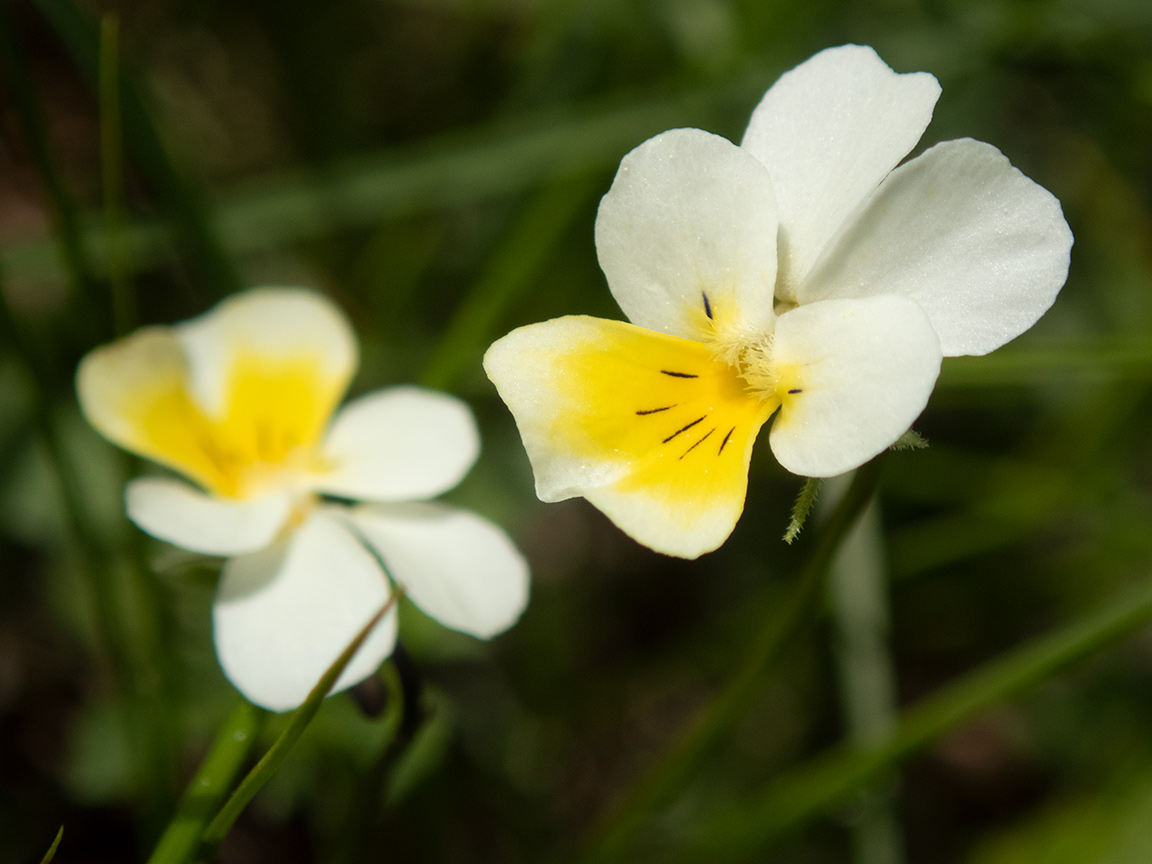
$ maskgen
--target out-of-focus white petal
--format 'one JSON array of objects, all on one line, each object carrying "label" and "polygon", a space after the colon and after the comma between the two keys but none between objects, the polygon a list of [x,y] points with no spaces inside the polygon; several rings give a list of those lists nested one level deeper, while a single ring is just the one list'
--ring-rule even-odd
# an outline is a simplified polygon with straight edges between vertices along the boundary
[{"label": "out-of-focus white petal", "polygon": [[695,129],[676,129],[655,136],[624,156],[610,191],[602,199],[596,221],[595,234],[598,256],[613,295],[630,320],[640,326],[684,338],[702,339],[711,335],[752,337],[769,330],[773,319],[777,222],[771,181],[763,165],[745,151],[721,137]]},{"label": "out-of-focus white petal", "polygon": [[479,435],[470,409],[462,400],[445,393],[403,385],[373,392],[352,401],[339,411],[321,447],[321,463],[331,467],[314,482],[317,490],[349,498],[374,501],[410,500],[431,497],[456,486],[474,463],[479,451]]},{"label": "out-of-focus white petal", "polygon": [[526,560],[501,528],[471,512],[428,502],[358,507],[350,515],[358,529],[381,556],[392,579],[404,589],[408,597],[426,613],[448,627],[486,639],[504,631],[518,619],[528,600],[529,571]]},{"label": "out-of-focus white petal", "polygon": [[894,443],[910,426],[925,407],[939,373],[942,358],[937,337],[927,317],[914,301],[895,296],[850,300],[827,300],[800,307],[778,317],[773,355],[783,404],[771,428],[770,443],[779,463],[800,476],[831,477],[859,466]]},{"label": "out-of-focus white petal", "polygon": [[292,498],[287,492],[241,501],[211,497],[183,482],[166,478],[144,477],[132,480],[127,485],[125,495],[128,516],[143,530],[152,536],[192,551],[210,555],[234,555],[259,550],[271,543],[291,512]]},{"label": "out-of-focus white petal", "polygon": [[1057,198],[1014,168],[994,146],[968,139],[941,143],[896,170],[878,189],[863,211],[829,247],[827,255],[800,289],[799,300],[898,294],[914,299],[927,313],[939,336],[944,356],[988,353],[1031,327],[1052,304],[1065,281],[1073,239]]},{"label": "out-of-focus white petal", "polygon": [[[223,569],[213,608],[214,638],[218,659],[228,679],[251,702],[277,712],[298,707],[326,670],[390,596],[389,584],[375,559],[339,520],[343,517],[327,509],[317,511],[289,537],[260,551],[230,559]],[[338,680],[332,692],[346,688],[370,675],[394,647],[396,628],[395,610],[391,610],[372,632]]]},{"label": "out-of-focus white petal", "polygon": [[518,329],[494,343],[484,358],[486,371],[515,417],[536,478],[537,496],[548,502],[583,495],[638,542],[670,555],[692,558],[718,547],[731,532],[743,508],[751,448],[758,431],[778,402],[750,394],[746,383],[729,364],[716,360],[707,345],[617,322],[574,315]]},{"label": "out-of-focus white petal", "polygon": [[867,46],[847,45],[824,50],[779,78],[754,111],[742,142],[768,169],[776,196],[780,225],[778,298],[795,301],[794,290],[816,261],[829,239],[890,171],[914,147],[929,122],[940,88],[934,76],[926,73],[896,74]]}]

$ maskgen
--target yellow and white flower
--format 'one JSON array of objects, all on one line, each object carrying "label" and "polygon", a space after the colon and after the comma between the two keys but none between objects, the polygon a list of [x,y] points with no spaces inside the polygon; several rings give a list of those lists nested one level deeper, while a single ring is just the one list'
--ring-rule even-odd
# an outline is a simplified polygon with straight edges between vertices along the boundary
[{"label": "yellow and white flower", "polygon": [[896,74],[868,47],[849,45],[823,51],[780,78],[756,108],[740,146],[698,129],[676,129],[654,137],[627,155],[600,206],[595,229],[599,261],[615,298],[632,324],[574,315],[518,329],[494,344],[485,357],[485,369],[515,417],[536,477],[537,494],[547,502],[583,495],[638,541],[666,554],[692,558],[716,548],[729,536],[743,508],[752,445],[761,426],[776,412],[769,443],[783,467],[802,476],[826,477],[853,469],[896,442],[925,407],[944,356],[988,353],[1028,329],[1051,305],[1066,278],[1072,237],[1055,197],[1020,173],[995,147],[969,139],[944,142],[896,168],[921,137],[941,88],[929,73]]},{"label": "yellow and white flower", "polygon": [[[478,432],[468,406],[450,395],[413,387],[394,387],[371,392],[336,410],[357,365],[357,343],[346,318],[329,300],[305,289],[257,289],[230,298],[202,316],[173,327],[150,327],[86,355],[76,373],[80,405],[92,425],[113,443],[183,474],[197,485],[166,477],[140,477],[127,484],[128,516],[149,534],[195,552],[227,556],[214,603],[214,642],[224,673],[250,701],[276,711],[298,706],[329,665],[391,595],[390,578],[417,605],[446,626],[486,639],[512,625],[526,604],[529,569],[503,530],[474,514],[425,500],[456,486],[475,461],[479,448]],[[391,653],[397,632],[394,608],[377,626],[336,683],[336,691],[364,679]],[[351,507],[324,500],[321,495],[372,503]]]}]

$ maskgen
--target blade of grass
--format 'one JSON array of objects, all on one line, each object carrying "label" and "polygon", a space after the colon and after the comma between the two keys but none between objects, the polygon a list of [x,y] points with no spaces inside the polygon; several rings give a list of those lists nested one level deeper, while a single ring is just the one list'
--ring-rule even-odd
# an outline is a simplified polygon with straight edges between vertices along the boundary
[{"label": "blade of grass", "polygon": [[242,781],[201,834],[204,850],[211,851],[223,840],[240,814],[283,762],[317,713],[323,701],[353,656],[383,617],[398,602],[399,592],[395,590],[389,599],[358,633],[322,676],[303,703],[292,715],[285,729],[257,764]]},{"label": "blade of grass", "polygon": [[243,700],[232,711],[220,729],[210,749],[193,778],[189,783],[175,815],[169,823],[148,860],[148,864],[181,864],[190,860],[199,848],[200,839],[208,819],[216,812],[249,754],[265,715],[263,711]]},{"label": "blade of grass", "polygon": [[889,771],[933,741],[986,708],[1037,685],[1152,622],[1152,579],[1115,598],[1102,608],[1051,633],[1035,639],[972,672],[905,711],[894,733],[885,744],[866,750],[846,742],[742,799],[743,803],[725,813],[701,818],[675,860],[716,862],[755,859],[776,842],[837,807],[869,781]]},{"label": "blade of grass", "polygon": [[136,304],[131,275],[132,269],[126,253],[123,234],[125,225],[121,129],[119,55],[119,24],[116,14],[106,12],[101,21],[99,72],[99,98],[102,178],[104,197],[104,214],[107,233],[108,269],[111,285],[114,328],[117,335],[125,335],[136,326]]},{"label": "blade of grass", "polygon": [[790,596],[767,617],[765,626],[757,633],[733,675],[712,703],[703,709],[672,747],[619,800],[616,806],[597,822],[577,860],[602,863],[626,858],[634,838],[649,816],[680,792],[699,765],[759,691],[766,673],[782,655],[785,648],[818,614],[822,602],[825,575],[836,550],[874,494],[886,455],[882,454],[858,470],[853,481],[816,538],[816,544]]},{"label": "blade of grass", "polygon": [[67,192],[51,151],[43,115],[39,107],[26,58],[18,39],[13,31],[6,6],[0,3],[0,53],[4,78],[32,157],[33,163],[46,195],[53,231],[53,244],[62,258],[75,307],[82,313],[71,317],[81,326],[89,329],[86,341],[92,342],[104,328],[97,326],[102,319],[100,305],[97,301],[95,283],[82,237],[79,213],[72,198]]},{"label": "blade of grass", "polygon": [[450,389],[463,370],[479,361],[501,317],[515,300],[529,285],[584,204],[592,197],[599,184],[586,176],[570,181],[563,181],[547,185],[529,201],[493,255],[482,277],[476,282],[447,327],[421,379],[423,386],[439,389]]},{"label": "blade of grass", "polygon": [[[119,99],[124,138],[136,165],[154,189],[179,230],[194,268],[211,294],[219,296],[235,292],[242,287],[239,275],[221,240],[211,213],[198,193],[177,168],[163,143],[132,78],[121,68],[119,72]],[[33,0],[34,5],[59,39],[82,74],[98,88],[100,60],[100,29],[83,14],[71,0]]]},{"label": "blade of grass", "polygon": [[56,835],[52,843],[41,861],[41,864],[50,864],[54,858],[61,842],[64,830],[63,826],[61,826]]}]

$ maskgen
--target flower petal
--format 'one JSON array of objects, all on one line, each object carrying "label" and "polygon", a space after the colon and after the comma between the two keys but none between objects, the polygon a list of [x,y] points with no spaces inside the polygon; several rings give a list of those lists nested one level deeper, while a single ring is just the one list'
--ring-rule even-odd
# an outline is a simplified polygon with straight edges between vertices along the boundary
[{"label": "flower petal", "polygon": [[[294,534],[264,550],[230,559],[223,569],[213,608],[214,638],[217,655],[226,676],[246,698],[258,705],[278,712],[298,707],[331,664],[390,596],[389,584],[376,561],[342,523],[334,509],[317,510]],[[396,615],[392,609],[372,632],[335,684],[334,693],[370,676],[395,645]]]},{"label": "flower petal", "polygon": [[926,73],[896,74],[867,46],[847,45],[822,51],[781,77],[769,90],[754,111],[741,144],[768,168],[776,195],[780,224],[778,298],[795,301],[794,291],[834,233],[918,141],[929,121],[940,89],[935,77]]},{"label": "flower petal", "polygon": [[349,403],[338,413],[322,446],[322,461],[334,467],[315,482],[317,490],[355,499],[381,501],[411,500],[434,496],[456,486],[474,463],[479,451],[479,435],[470,410],[462,400],[448,394],[414,387],[395,387],[367,394]]},{"label": "flower petal", "polygon": [[192,551],[210,555],[233,555],[255,551],[270,544],[291,513],[292,497],[286,493],[266,496],[245,501],[231,501],[210,497],[182,481],[155,477],[142,477],[128,482],[125,495],[128,515],[136,525],[152,536]]},{"label": "flower petal", "polygon": [[894,171],[876,192],[859,217],[846,227],[800,292],[801,302],[830,297],[900,294],[915,300],[927,313],[937,331],[944,355],[985,354],[1030,328],[1052,304],[1065,281],[1073,239],[1056,197],[1015,169],[994,146],[968,139],[941,143]]},{"label": "flower petal", "polygon": [[212,439],[212,425],[192,399],[188,389],[187,366],[181,345],[169,328],[149,327],[111,344],[97,348],[84,357],[78,367],[76,385],[81,409],[94,428],[109,440],[125,449],[174,469],[209,488],[219,488],[226,484],[219,461],[204,444]]},{"label": "flower petal", "polygon": [[599,260],[613,294],[628,318],[640,327],[700,340],[712,334],[756,336],[771,329],[776,271],[776,212],[769,174],[755,158],[723,138],[695,129],[677,129],[657,135],[624,156],[610,191],[602,199],[596,221],[596,242]]},{"label": "flower petal", "polygon": [[858,467],[897,441],[924,409],[940,371],[941,357],[937,337],[926,315],[914,302],[901,297],[877,297],[860,300],[829,300],[803,306],[781,315],[777,323],[773,357],[783,404],[770,432],[771,447],[780,463],[790,471],[803,476],[830,477]]},{"label": "flower petal", "polygon": [[744,382],[728,364],[716,361],[705,345],[623,323],[573,315],[518,329],[494,344],[485,356],[485,369],[515,417],[535,473],[537,494],[547,502],[583,495],[637,541],[667,554],[691,558],[718,547],[729,535],[742,511],[752,444],[759,429],[778,403],[750,395]]},{"label": "flower petal", "polygon": [[383,559],[390,576],[422,610],[446,626],[487,640],[514,624],[527,604],[529,572],[526,560],[501,528],[471,512],[429,503],[361,507],[351,512],[355,525]]},{"label": "flower petal", "polygon": [[[174,328],[188,358],[191,394],[214,424],[212,446],[234,487],[216,489],[224,495],[251,495],[260,473],[244,471],[263,464],[278,470],[306,456],[316,446],[355,369],[357,352],[355,339],[342,312],[323,296],[303,289],[255,289],[229,298],[208,313]],[[316,466],[298,465],[304,472]]]}]

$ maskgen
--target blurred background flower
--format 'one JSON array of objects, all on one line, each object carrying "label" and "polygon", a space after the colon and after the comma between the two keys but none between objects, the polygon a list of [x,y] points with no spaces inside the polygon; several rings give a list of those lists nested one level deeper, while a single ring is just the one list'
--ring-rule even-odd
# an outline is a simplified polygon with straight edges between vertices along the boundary
[{"label": "blurred background flower", "polygon": [[[515,326],[573,313],[616,317],[591,243],[595,208],[625,152],[662,130],[690,125],[737,139],[767,85],[819,49],[850,41],[872,45],[897,72],[930,71],[945,89],[924,141],[968,136],[991,143],[1060,199],[1076,240],[1069,282],[1052,311],[1029,333],[989,357],[949,359],[919,426],[929,450],[892,454],[883,470],[879,511],[895,697],[906,706],[1015,647],[1081,616],[1152,574],[1152,373],[1152,12],[1145,0],[820,0],[816,2],[567,0],[358,0],[207,3],[30,0],[3,5],[3,142],[0,148],[0,251],[4,304],[0,383],[0,862],[39,860],[61,822],[67,827],[59,861],[143,860],[234,698],[212,656],[209,612],[218,566],[148,540],[123,518],[122,483],[140,471],[80,421],[70,378],[81,355],[140,324],[184,321],[245,284],[314,284],[349,311],[363,350],[351,394],[414,381],[456,393],[476,409],[486,456],[448,499],[507,525],[533,565],[533,601],[518,627],[491,643],[476,643],[408,610],[399,636],[423,685],[425,717],[400,763],[381,760],[390,727],[366,713],[372,694],[333,698],[224,844],[224,860],[279,862],[388,859],[396,861],[536,861],[578,842],[720,687],[818,542],[818,529],[776,546],[799,486],[763,449],[753,457],[748,508],[727,545],[697,562],[672,561],[636,546],[582,500],[540,505],[514,425],[479,366],[484,347]],[[902,768],[894,810],[907,861],[984,864],[1055,857],[1070,864],[1148,858],[1147,790],[1152,780],[1152,647],[1145,633],[936,737]],[[828,629],[818,625],[795,642],[682,794],[669,795],[636,833],[630,854],[666,861],[684,831],[846,735]],[[736,860],[856,861],[853,798],[800,830],[735,854]],[[131,86],[99,96],[100,15],[119,16],[119,65]]]}]

